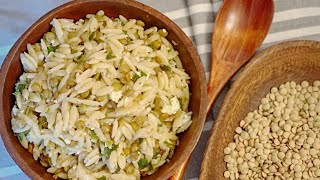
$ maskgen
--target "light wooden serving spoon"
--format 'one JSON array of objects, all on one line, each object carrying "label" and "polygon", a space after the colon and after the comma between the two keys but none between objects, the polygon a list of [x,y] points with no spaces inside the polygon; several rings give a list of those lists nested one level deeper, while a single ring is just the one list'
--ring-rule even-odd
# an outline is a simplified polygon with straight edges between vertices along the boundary
[{"label": "light wooden serving spoon", "polygon": [[[259,47],[260,47],[268,32],[273,18],[274,10],[273,0],[225,0],[221,6],[215,22],[212,40],[212,58],[210,77],[207,88],[208,96],[207,117],[210,112],[213,104],[224,86],[230,79],[245,63],[249,61]],[[182,178],[189,159],[184,163],[180,168],[171,178],[173,180],[183,179]]]}]

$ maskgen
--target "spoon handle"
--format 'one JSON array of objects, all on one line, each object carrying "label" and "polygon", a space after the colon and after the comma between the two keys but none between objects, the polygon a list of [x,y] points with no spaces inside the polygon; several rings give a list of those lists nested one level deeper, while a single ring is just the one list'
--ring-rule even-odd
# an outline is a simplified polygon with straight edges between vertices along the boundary
[{"label": "spoon handle", "polygon": [[273,0],[267,0],[259,1],[253,0],[249,0],[245,1],[224,1],[219,11],[215,24],[212,40],[212,49],[210,77],[207,90],[208,92],[208,100],[207,115],[208,115],[218,95],[225,85],[236,72],[247,62],[248,62],[255,52],[261,45],[266,36],[272,21],[273,13]]},{"label": "spoon handle", "polygon": [[[207,117],[210,113],[212,107],[220,92],[233,75],[252,57],[255,52],[261,45],[266,36],[271,24],[274,10],[273,0],[248,0],[244,1],[240,0],[229,1],[225,0],[220,7],[219,12],[215,21],[215,25],[212,38],[212,48],[210,77],[207,88],[208,96]],[[185,170],[188,163],[189,157],[180,168],[170,179],[173,180],[178,180],[182,179]]]},{"label": "spoon handle", "polygon": [[[233,62],[231,63],[227,61],[212,60],[211,68],[210,77],[207,88],[208,96],[207,114],[207,118],[210,113],[213,105],[217,98],[219,94],[226,84],[236,72],[244,63],[244,61],[241,65],[241,62]],[[212,59],[214,59],[216,55],[212,54]]]}]

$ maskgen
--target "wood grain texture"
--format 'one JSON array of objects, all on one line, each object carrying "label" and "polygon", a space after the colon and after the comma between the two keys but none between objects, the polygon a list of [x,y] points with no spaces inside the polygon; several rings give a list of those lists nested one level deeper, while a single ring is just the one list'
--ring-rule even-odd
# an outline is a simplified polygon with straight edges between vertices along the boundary
[{"label": "wood grain texture", "polygon": [[[212,106],[222,89],[225,85],[238,69],[242,67],[251,57],[261,45],[270,28],[274,12],[273,0],[265,0],[261,1],[257,0],[231,0],[229,1],[223,1],[214,24],[214,29],[212,37],[212,47],[211,64],[210,77],[207,88],[208,96],[208,106],[206,107],[207,117],[211,111]],[[186,161],[171,179],[176,180],[182,179],[185,170],[189,160]]]},{"label": "wood grain texture", "polygon": [[268,32],[273,19],[274,9],[273,0],[265,0],[261,1],[253,0],[235,0],[231,1],[224,1],[219,10],[219,12],[215,22],[213,35],[212,38],[212,50],[210,78],[208,85],[208,103],[207,112],[211,112],[212,106],[218,95],[224,86],[240,67],[244,65],[253,55],[259,47],[260,47]]},{"label": "wood grain texture", "polygon": [[47,173],[45,168],[41,166],[39,162],[33,160],[32,155],[25,150],[20,144],[11,130],[11,126],[10,121],[11,117],[10,113],[14,103],[14,98],[12,94],[14,91],[14,86],[17,80],[22,73],[22,68],[19,57],[20,53],[26,51],[26,44],[38,42],[45,32],[49,30],[50,26],[49,24],[53,18],[68,18],[75,19],[84,18],[87,13],[95,13],[99,10],[104,10],[105,14],[110,17],[115,17],[122,15],[128,18],[140,19],[144,21],[147,28],[153,26],[160,28],[166,28],[169,33],[167,38],[171,41],[175,41],[178,45],[174,47],[179,52],[182,63],[185,68],[187,73],[191,76],[191,83],[190,87],[191,95],[189,110],[193,112],[193,122],[189,129],[180,135],[180,143],[170,161],[164,165],[152,175],[142,179],[168,179],[189,156],[193,150],[201,134],[205,119],[205,109],[207,105],[206,83],[203,67],[194,45],[179,27],[175,23],[159,12],[149,7],[135,1],[129,0],[84,0],[80,1],[73,1],[63,5],[49,12],[41,18],[26,31],[14,45],[5,59],[0,74],[0,131],[5,145],[9,153],[21,169],[32,179],[53,179],[51,174]]},{"label": "wood grain texture", "polygon": [[320,79],[320,42],[312,41],[293,41],[279,44],[265,50],[254,57],[245,67],[231,87],[222,104],[217,117],[214,123],[204,156],[201,169],[200,178],[202,180],[220,180],[224,179],[223,174],[226,169],[226,165],[224,161],[224,156],[223,149],[232,141],[235,134],[234,129],[239,126],[239,122],[251,111],[258,108],[260,101],[266,94],[270,92],[271,87],[278,86],[283,83],[289,81],[295,81],[298,83],[304,80],[311,82]]}]

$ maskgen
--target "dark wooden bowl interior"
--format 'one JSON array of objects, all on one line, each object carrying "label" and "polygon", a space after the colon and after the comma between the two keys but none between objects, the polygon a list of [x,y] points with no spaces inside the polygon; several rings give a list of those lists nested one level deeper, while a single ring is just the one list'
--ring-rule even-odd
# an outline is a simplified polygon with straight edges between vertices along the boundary
[{"label": "dark wooden bowl interior", "polygon": [[99,10],[104,10],[105,14],[110,17],[117,17],[120,15],[130,18],[139,19],[144,21],[147,27],[156,26],[159,28],[166,28],[169,33],[168,40],[175,41],[178,45],[174,48],[178,50],[184,67],[191,78],[190,92],[192,93],[189,108],[193,113],[193,122],[189,129],[180,135],[180,144],[176,149],[175,153],[169,162],[160,168],[157,172],[150,176],[144,177],[144,179],[166,179],[172,175],[175,171],[187,158],[193,150],[200,136],[205,119],[206,95],[206,84],[204,72],[200,59],[193,44],[177,25],[161,13],[149,7],[135,1],[129,0],[120,0],[116,1],[110,0],[85,0],[83,1],[74,1],[63,5],[51,11],[45,15],[29,28],[14,45],[7,56],[2,66],[0,74],[0,127],[1,134],[5,145],[8,151],[20,168],[32,179],[53,179],[51,174],[46,172],[45,168],[41,166],[39,162],[35,161],[30,153],[21,146],[11,130],[10,115],[15,99],[12,94],[14,91],[14,86],[17,80],[22,73],[22,68],[19,57],[20,53],[26,51],[26,47],[27,43],[36,43],[50,28],[49,24],[53,18],[69,18],[77,20],[85,17],[86,14],[95,13]]},{"label": "dark wooden bowl interior", "polygon": [[261,99],[268,93],[272,87],[276,86],[276,87],[288,81],[294,81],[299,83],[305,80],[309,81],[311,83],[316,80],[320,80],[320,42],[312,41],[294,41],[279,44],[267,49],[255,56],[239,75],[226,96],[223,102],[216,119],[208,143],[201,169],[200,179],[215,180],[225,179],[223,175],[224,171],[226,171],[226,164],[224,161],[224,155],[223,150],[233,139],[235,133],[234,129],[239,126],[240,121],[251,111],[257,109]]}]

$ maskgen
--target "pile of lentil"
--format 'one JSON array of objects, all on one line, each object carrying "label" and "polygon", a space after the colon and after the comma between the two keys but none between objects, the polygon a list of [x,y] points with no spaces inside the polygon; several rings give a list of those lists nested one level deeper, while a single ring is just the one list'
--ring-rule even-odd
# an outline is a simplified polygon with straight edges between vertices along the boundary
[{"label": "pile of lentil", "polygon": [[235,179],[281,179],[285,180],[308,179],[320,179],[320,97],[320,81],[315,81],[312,86],[306,81],[301,82],[301,84],[291,81],[276,87],[271,88],[271,92],[262,99],[258,109],[248,113],[244,119],[240,121],[240,126],[235,129],[234,142],[229,143],[224,150],[225,155],[224,160],[228,169],[224,172],[224,178]]}]

